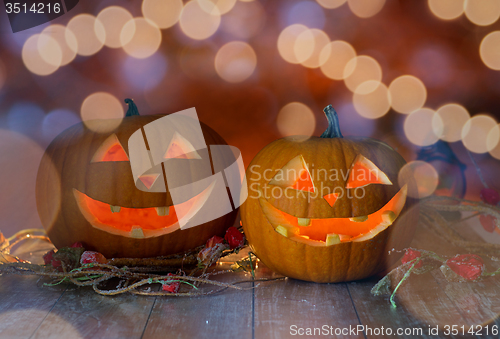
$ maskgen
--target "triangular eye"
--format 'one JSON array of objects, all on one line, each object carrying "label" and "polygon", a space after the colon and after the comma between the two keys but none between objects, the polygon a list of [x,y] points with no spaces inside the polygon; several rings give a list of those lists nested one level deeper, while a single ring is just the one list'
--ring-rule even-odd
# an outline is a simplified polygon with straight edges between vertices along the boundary
[{"label": "triangular eye", "polygon": [[130,161],[123,147],[115,134],[114,135],[109,136],[98,149],[94,155],[91,161],[92,162],[120,161]]},{"label": "triangular eye", "polygon": [[359,154],[354,160],[350,170],[349,178],[347,183],[346,188],[353,188],[362,187],[366,186],[370,184],[377,184],[392,185],[392,183],[384,172],[383,172],[372,162],[363,156],[364,155]]},{"label": "triangular eye", "polygon": [[285,188],[290,188],[303,191],[314,192],[315,190],[314,184],[306,164],[302,156],[298,155],[281,168],[272,179],[268,184],[279,186]]},{"label": "triangular eye", "polygon": [[189,141],[176,132],[175,132],[173,137],[165,153],[164,158],[167,159],[171,159],[175,158],[180,159],[202,159],[201,157]]}]

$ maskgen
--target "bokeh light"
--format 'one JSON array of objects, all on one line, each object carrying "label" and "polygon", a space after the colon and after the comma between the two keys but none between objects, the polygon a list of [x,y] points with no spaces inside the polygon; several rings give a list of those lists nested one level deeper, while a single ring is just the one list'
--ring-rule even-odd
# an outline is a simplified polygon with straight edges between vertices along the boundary
[{"label": "bokeh light", "polygon": [[[40,54],[43,59],[50,64],[56,66],[63,66],[68,64],[76,57],[76,49],[68,46],[76,46],[76,36],[64,26],[58,24],[54,24],[46,27],[42,32],[38,42]],[[45,46],[48,48],[41,48],[41,45],[48,43],[42,36],[49,36],[57,42],[59,48],[53,48],[50,43]],[[61,53],[61,58],[59,58],[59,50]]]},{"label": "bokeh light", "polygon": [[339,40],[328,43],[322,50],[319,58],[321,66],[321,70],[326,77],[336,80],[344,80],[344,70],[348,62],[352,59],[356,57],[356,52],[354,48],[348,43],[344,41]]},{"label": "bokeh light", "polygon": [[216,8],[213,9],[212,13],[208,13],[200,7],[198,2],[196,0],[192,0],[185,4],[180,17],[180,26],[184,34],[193,39],[198,40],[207,39],[215,33],[220,26],[221,18],[220,14]]},{"label": "bokeh light", "polygon": [[296,54],[295,49],[297,38],[302,32],[308,31],[307,27],[301,24],[295,24],[287,27],[281,32],[278,38],[277,46],[279,53],[284,60],[290,63],[297,64],[305,60],[299,60]]},{"label": "bokeh light", "polygon": [[177,23],[180,17],[181,12],[183,8],[183,4],[182,0],[143,0],[142,5],[142,12],[144,17],[154,22],[159,28],[164,29],[171,27]]},{"label": "bokeh light", "polygon": [[296,3],[291,2],[288,11],[285,10],[283,13],[285,16],[285,21],[287,26],[295,24],[302,24],[310,28],[323,29],[326,20],[325,15],[323,8],[316,3],[311,1],[301,1]]},{"label": "bokeh light", "polygon": [[258,1],[248,2],[244,2],[238,1],[234,7],[230,12],[223,16],[221,24],[221,30],[240,39],[247,39],[256,35],[263,27],[265,23],[266,16],[264,8]]},{"label": "bokeh light", "polygon": [[257,61],[256,55],[252,47],[247,43],[239,41],[234,41],[226,44],[220,48],[216,55],[215,62],[215,68],[220,77],[226,81],[233,83],[242,82],[252,75],[256,67]]},{"label": "bokeh light", "polygon": [[353,13],[357,16],[361,18],[368,18],[373,16],[377,14],[383,7],[385,3],[385,0],[348,0],[349,7]]},{"label": "bokeh light", "polygon": [[[23,327],[21,333],[28,333],[36,328],[37,336],[44,337],[49,337],[54,335],[54,330],[50,324],[58,324],[58,333],[65,333],[69,338],[78,339],[83,339],[84,335],[75,327],[79,326],[73,322],[70,314],[66,312],[58,312],[56,311],[48,313],[46,308],[40,307],[38,302],[14,302],[15,307],[10,307],[0,314],[0,322],[2,325],[2,330],[3,336],[10,337],[18,337],[18,331],[13,331],[12,329]],[[29,261],[38,264],[44,264],[44,261],[38,262],[39,257],[30,254]],[[36,250],[42,248],[39,243],[32,247]],[[26,251],[26,245],[22,244],[22,251]],[[37,324],[33,329],[27,326]],[[11,288],[7,287],[2,291],[7,291]],[[22,226],[19,230],[27,228]],[[16,285],[12,285],[13,291]],[[10,325],[5,327],[4,323]],[[5,300],[5,305],[9,302]],[[48,322],[43,324],[44,320]],[[27,295],[24,297],[32,297]],[[13,254],[17,254],[15,251]]]},{"label": "bokeh light", "polygon": [[197,0],[199,4],[200,8],[201,8],[208,13],[213,15],[214,14],[218,14],[223,15],[227,13],[232,10],[232,9],[236,3],[237,0]]},{"label": "bokeh light", "polygon": [[39,34],[37,43],[38,47],[38,51],[43,60],[48,63],[59,68],[62,63],[62,50],[58,42],[54,38],[49,35],[45,34]]},{"label": "bokeh light", "polygon": [[462,133],[462,129],[465,123],[469,120],[470,116],[467,110],[462,106],[458,104],[452,103],[441,106],[437,111],[432,123],[434,131],[438,136],[440,126],[444,126],[443,127],[440,138],[445,141],[451,142],[460,141]]},{"label": "bokeh light", "polygon": [[487,139],[487,147],[491,156],[495,158],[500,160],[500,125],[496,125],[495,124],[488,134]]},{"label": "bokeh light", "polygon": [[357,87],[360,89],[353,94],[353,103],[356,110],[363,118],[374,119],[382,117],[389,111],[391,104],[387,87],[381,82],[373,80],[369,80]]},{"label": "bokeh light", "polygon": [[[465,147],[472,152],[477,153],[485,153],[494,148],[496,144],[492,145],[488,145],[487,141],[490,131],[497,126],[497,122],[491,117],[487,115],[482,114],[478,114],[468,120],[464,125],[461,133],[462,141]],[[493,140],[490,140],[489,143],[493,143]]]},{"label": "bokeh light", "polygon": [[500,16],[500,0],[465,0],[464,9],[465,14],[470,21],[475,24],[481,26],[485,26],[490,25],[497,21]]},{"label": "bokeh light", "polygon": [[485,65],[490,68],[494,70],[500,70],[500,31],[494,31],[485,36],[481,42],[480,47],[480,56]]},{"label": "bokeh light", "polygon": [[[374,119],[368,119],[364,117],[357,113],[352,100],[341,102],[334,107],[338,113],[339,123],[341,127],[342,134],[346,136],[350,135],[359,136],[361,130],[363,136],[367,137],[372,136],[376,129],[376,123]],[[326,129],[327,124],[326,121],[322,121],[324,126],[323,130]]]},{"label": "bokeh light", "polygon": [[393,80],[389,86],[389,91],[391,98],[392,107],[396,112],[408,114],[424,106],[427,96],[427,92],[425,86],[420,79],[410,75],[403,75]]},{"label": "bokeh light", "polygon": [[151,21],[144,18],[134,18],[126,23],[123,28],[120,35],[120,40],[123,45],[124,51],[131,56],[140,59],[148,58],[156,52],[161,44],[162,36],[160,29]]},{"label": "bokeh light", "polygon": [[44,141],[48,143],[54,139],[58,135],[66,129],[75,124],[81,122],[81,119],[79,115],[72,111],[67,109],[57,109],[50,112],[44,116],[41,126],[42,134]]},{"label": "bokeh light", "polygon": [[407,178],[413,177],[417,186],[408,185],[408,196],[415,198],[424,198],[431,195],[437,188],[439,181],[438,173],[432,165],[423,161],[411,161],[402,167],[398,175],[398,182],[401,188],[406,182]]},{"label": "bokeh light", "polygon": [[[40,53],[39,43],[40,34],[36,34],[28,38],[25,43],[22,50],[22,59],[27,69],[31,72],[38,75],[45,76],[54,73],[60,66],[52,64],[45,61],[42,57]],[[45,43],[41,47],[48,46],[47,50],[53,47],[52,53],[58,53],[61,61],[62,59],[62,53],[58,43],[54,39],[48,36],[44,39]],[[44,47],[43,50],[46,50]]]},{"label": "bokeh light", "polygon": [[[88,128],[96,132],[106,133],[114,129],[120,125],[124,115],[124,111],[122,103],[113,95],[105,92],[98,92],[90,95],[84,100],[81,107],[80,114],[82,120]],[[107,121],[100,120],[102,119],[107,119]],[[98,119],[101,121],[96,121]]]},{"label": "bokeh light", "polygon": [[320,55],[324,47],[330,43],[329,37],[322,31],[318,29],[311,29],[303,32],[298,36],[294,47],[296,56],[298,60],[304,60],[300,63],[304,66],[310,68],[316,68],[322,65],[321,61],[325,62],[327,60],[320,60]]},{"label": "bokeh light", "polygon": [[316,0],[319,4],[325,8],[330,9],[334,9],[339,7],[343,5],[347,0]]},{"label": "bokeh light", "polygon": [[306,140],[313,134],[316,124],[315,116],[310,108],[305,104],[298,102],[291,102],[281,108],[278,114],[277,121],[277,126],[279,131],[282,136],[303,136],[297,140]]},{"label": "bokeh light", "polygon": [[67,25],[67,29],[73,34],[76,39],[76,45],[71,43],[70,38],[67,38],[67,42],[69,47],[78,54],[84,56],[89,56],[98,52],[103,46],[106,39],[106,33],[103,24],[93,16],[89,14],[79,14],[70,20]]},{"label": "bokeh light", "polygon": [[133,19],[133,18],[129,11],[128,11],[122,7],[116,6],[111,6],[102,10],[97,16],[97,20],[102,23],[105,31],[105,39],[104,43],[107,47],[114,48],[119,48],[123,46],[120,39],[120,35],[123,28],[126,23]]},{"label": "bokeh light", "polygon": [[423,147],[424,146],[428,146],[433,144],[439,140],[439,136],[443,133],[443,125],[439,116],[435,117],[434,126],[433,128],[433,120],[436,112],[427,108],[423,108],[415,111],[406,117],[404,124],[404,131],[407,139],[415,145]]},{"label": "bokeh light", "polygon": [[43,109],[38,105],[34,103],[21,101],[14,104],[7,112],[7,125],[9,130],[21,133],[33,139],[37,139],[40,134],[40,127],[45,115]]},{"label": "bokeh light", "polygon": [[[36,207],[35,192],[37,172],[44,150],[35,142],[28,137],[20,134],[14,131],[0,129],[0,154],[2,173],[0,177],[0,189],[2,193],[0,196],[0,213],[2,216],[2,231],[5,235],[12,234],[20,230],[30,228],[40,228],[40,223]],[[58,192],[57,187],[52,187]]]},{"label": "bokeh light", "polygon": [[[378,84],[382,78],[382,69],[376,60],[370,56],[362,55],[350,60],[346,65],[344,71],[344,83],[351,92],[359,92],[359,94],[367,94],[378,88]],[[361,87],[360,85],[371,80],[374,80]]]},{"label": "bokeh light", "polygon": [[428,4],[429,8],[434,15],[439,18],[445,20],[452,20],[458,17],[464,13],[464,0],[428,0]]},{"label": "bokeh light", "polygon": [[168,67],[167,58],[161,53],[157,53],[146,59],[139,59],[129,56],[123,61],[119,74],[122,80],[125,80],[128,85],[136,90],[147,91],[157,86],[165,77]]}]

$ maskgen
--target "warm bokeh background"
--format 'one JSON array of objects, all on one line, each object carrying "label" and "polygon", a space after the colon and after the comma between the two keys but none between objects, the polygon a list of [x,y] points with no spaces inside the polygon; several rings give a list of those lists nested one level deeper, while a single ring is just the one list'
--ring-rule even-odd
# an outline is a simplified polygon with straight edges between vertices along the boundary
[{"label": "warm bokeh background", "polygon": [[[124,98],[133,98],[142,114],[170,113],[195,106],[200,118],[241,151],[246,165],[267,144],[280,137],[293,134],[320,135],[327,125],[322,110],[329,103],[338,110],[344,135],[371,136],[385,141],[402,153],[407,161],[415,160],[419,151],[441,139],[448,142],[455,155],[467,166],[468,198],[478,200],[482,184],[467,151],[475,158],[487,184],[495,188],[500,156],[500,113],[497,108],[500,91],[500,0],[319,0],[315,1],[275,0],[143,0],[83,0],[67,14],[45,25],[12,34],[3,7],[0,16],[0,171],[0,228],[7,236],[20,229],[40,226],[34,200],[34,184],[39,161],[47,144],[65,128],[82,120],[97,118],[120,118],[125,112]],[[460,172],[453,164],[436,161],[417,170],[424,194],[433,193],[438,179],[448,181],[448,193],[459,192]]]}]

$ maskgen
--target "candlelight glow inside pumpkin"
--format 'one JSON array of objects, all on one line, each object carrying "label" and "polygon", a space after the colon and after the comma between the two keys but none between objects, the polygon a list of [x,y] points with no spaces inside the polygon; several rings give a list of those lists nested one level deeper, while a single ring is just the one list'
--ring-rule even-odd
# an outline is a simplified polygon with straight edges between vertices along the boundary
[{"label": "candlelight glow inside pumpkin", "polygon": [[229,166],[243,166],[232,154],[225,151],[228,146],[218,134],[198,120],[194,109],[187,110],[186,114],[181,113],[164,116],[139,115],[136,106],[130,99],[125,99],[130,108],[118,126],[114,120],[93,120],[72,126],[55,138],[48,147],[40,164],[37,180],[36,195],[37,206],[41,221],[52,243],[59,249],[77,242],[83,243],[86,249],[98,251],[107,257],[154,257],[187,251],[203,244],[214,235],[221,236],[234,222],[239,204],[234,199],[231,206],[229,191],[241,178],[230,177],[236,173]]},{"label": "candlelight glow inside pumpkin", "polygon": [[[182,215],[192,215],[199,211],[208,198],[214,185],[208,187],[202,192],[181,204],[168,206],[141,208],[128,208],[120,206],[114,206],[94,199],[74,188],[73,192],[79,208],[86,220],[94,227],[113,234],[127,236],[140,239],[167,234],[180,229],[176,212],[181,209],[187,211]],[[129,157],[115,134],[111,134],[97,150],[90,163],[99,162],[129,161]],[[189,141],[178,133],[176,131],[164,155],[164,159],[202,159]],[[153,186],[157,179],[161,177],[161,173],[142,174],[138,179],[149,189]]]},{"label": "candlelight glow inside pumpkin", "polygon": [[281,138],[266,146],[252,161],[247,170],[248,198],[241,209],[242,224],[250,246],[259,259],[269,268],[289,277],[316,282],[335,282],[362,279],[386,269],[398,259],[396,254],[389,257],[388,253],[408,246],[415,230],[417,213],[414,207],[416,200],[407,194],[415,185],[414,179],[406,176],[403,181],[397,181],[400,170],[406,162],[396,151],[386,144],[375,139],[354,137],[344,138],[340,131],[337,114],[329,105],[324,111],[328,119],[328,128],[322,136],[305,139],[301,136]]},{"label": "candlelight glow inside pumpkin", "polygon": [[[345,241],[363,241],[371,238],[391,225],[399,215],[405,204],[407,192],[406,184],[388,203],[378,210],[368,215],[345,218],[299,218],[282,211],[275,207],[268,201],[262,197],[258,198],[260,205],[266,217],[277,232],[288,238],[314,246],[329,246]],[[269,183],[283,188],[309,192],[315,192],[316,190],[307,165],[301,154],[287,163],[273,178]],[[349,171],[349,177],[346,188],[360,188],[372,184],[393,185],[387,176],[372,162],[360,154],[355,159]],[[333,207],[341,193],[328,193],[322,197]]]},{"label": "candlelight glow inside pumpkin", "polygon": [[200,194],[188,200],[182,204],[184,206],[174,205],[162,207],[138,208],[129,208],[118,206],[113,206],[93,199],[75,189],[73,191],[79,208],[82,214],[89,223],[94,227],[112,234],[127,236],[138,239],[158,236],[174,232],[180,228],[176,212],[180,208],[187,210],[186,214],[191,215],[197,213],[206,201],[213,187],[209,187]]}]

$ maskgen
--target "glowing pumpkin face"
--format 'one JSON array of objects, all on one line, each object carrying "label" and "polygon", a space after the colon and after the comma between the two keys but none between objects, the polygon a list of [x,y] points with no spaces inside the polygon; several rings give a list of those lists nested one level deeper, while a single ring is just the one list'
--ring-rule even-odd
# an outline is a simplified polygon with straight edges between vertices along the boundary
[{"label": "glowing pumpkin face", "polygon": [[305,141],[301,138],[286,138],[275,141],[262,150],[251,163],[247,171],[247,179],[250,194],[241,211],[244,230],[250,245],[259,258],[272,269],[280,273],[294,278],[319,282],[331,282],[355,280],[375,274],[388,267],[387,251],[393,248],[405,248],[413,236],[415,222],[399,223],[401,216],[415,202],[407,194],[408,185],[413,185],[410,179],[405,179],[409,184],[398,187],[398,170],[406,163],[400,155],[384,143],[371,139],[346,139],[341,136],[333,109],[326,111],[330,123],[329,130],[320,138],[313,137]]},{"label": "glowing pumpkin face", "polygon": [[[99,120],[78,124],[61,133],[48,147],[40,164],[37,180],[36,197],[39,215],[49,237],[57,248],[67,246],[78,241],[84,244],[85,248],[99,251],[107,257],[153,257],[186,251],[202,244],[213,235],[223,235],[225,230],[234,223],[237,209],[205,223],[200,227],[182,228],[181,216],[189,219],[203,208],[215,185],[209,185],[175,205],[171,191],[174,187],[168,187],[163,163],[135,176],[131,168],[131,150],[128,143],[133,133],[142,131],[146,125],[164,116],[126,116],[119,124],[111,120]],[[162,157],[173,162],[182,162],[184,183],[190,184],[189,180],[196,181],[200,176],[207,177],[213,174],[209,166],[209,173],[201,168],[200,162],[211,164],[207,149],[195,150],[189,140],[178,132],[172,139]],[[201,124],[202,136],[207,145],[226,145],[223,139],[206,125]]]},{"label": "glowing pumpkin face", "polygon": [[[356,215],[351,217],[337,218],[301,218],[285,212],[276,207],[263,197],[259,198],[259,202],[266,217],[277,232],[293,240],[306,243],[315,246],[330,246],[345,241],[361,241],[372,237],[392,224],[405,206],[407,187],[405,186],[381,208],[367,215]],[[369,160],[362,155],[358,155],[354,160],[346,176],[348,179],[345,188],[337,186],[332,193],[322,181],[320,187],[316,187],[307,165],[301,154],[286,164],[273,178],[267,187],[272,194],[272,185],[303,192],[308,192],[308,199],[316,199],[317,193],[332,209],[339,199],[357,198],[362,205],[365,194],[365,187],[372,184],[393,185],[388,177]]]}]

